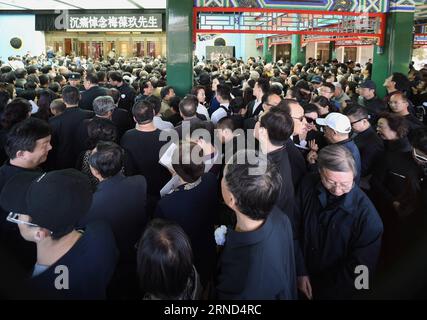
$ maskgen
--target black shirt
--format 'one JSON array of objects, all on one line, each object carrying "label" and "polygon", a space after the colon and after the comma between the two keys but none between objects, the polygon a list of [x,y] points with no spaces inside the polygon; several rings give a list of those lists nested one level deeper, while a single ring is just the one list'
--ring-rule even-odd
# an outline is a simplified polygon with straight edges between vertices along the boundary
[{"label": "black shirt", "polygon": [[147,179],[147,193],[160,198],[160,191],[170,178],[170,174],[166,168],[159,164],[160,154],[161,149],[168,141],[160,141],[160,135],[162,131],[157,129],[151,132],[144,132],[133,129],[126,132],[123,136],[121,141],[121,145],[126,151],[125,169],[126,175],[133,175],[137,174],[142,175]]},{"label": "black shirt", "polygon": [[[21,235],[17,224],[6,221],[6,218],[9,213],[0,208],[0,242],[9,253],[25,270],[30,271],[36,260],[36,247],[35,243],[29,242],[23,239]],[[15,175],[24,172],[29,172],[38,171],[37,169],[33,170],[23,168],[12,165],[8,160],[4,165],[0,167],[0,192],[7,182]]]},{"label": "black shirt", "polygon": [[250,232],[237,232],[228,227],[226,235],[224,249],[220,258],[219,267],[219,274],[217,284],[218,299],[261,300],[296,299],[297,295],[296,284],[296,277],[292,229],[289,219],[278,208],[274,207],[260,228]]},{"label": "black shirt", "polygon": [[[30,279],[30,283],[37,293],[37,299],[97,299],[106,299],[106,289],[115,269],[118,256],[118,252],[113,234],[110,227],[105,223],[97,222],[88,225],[81,237],[68,252],[41,274]],[[69,290],[59,290],[55,288],[56,279],[61,275],[66,275],[62,270],[59,274],[56,270],[58,266],[65,266],[68,268],[69,283]]]}]

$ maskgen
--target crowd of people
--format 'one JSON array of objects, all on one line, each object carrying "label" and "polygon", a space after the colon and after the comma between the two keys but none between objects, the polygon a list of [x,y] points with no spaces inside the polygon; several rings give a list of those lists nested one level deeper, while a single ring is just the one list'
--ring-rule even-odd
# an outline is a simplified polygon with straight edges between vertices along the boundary
[{"label": "crowd of people", "polygon": [[[427,115],[427,66],[417,72],[410,64],[407,74],[393,73],[383,82],[388,94],[383,98],[377,96],[377,84],[371,80],[372,64],[340,63],[336,60],[325,62],[309,58],[306,63],[291,64],[281,59],[269,64],[259,58],[194,61],[194,88],[181,98],[167,82],[166,60],[162,58],[122,58],[99,61],[51,55],[47,57],[11,57],[0,66],[0,144],[0,246],[2,283],[1,296],[8,298],[67,299],[169,299],[187,300],[210,299],[348,299],[362,297],[416,297],[426,280],[421,267],[427,244]],[[369,273],[359,288],[356,284],[361,266]],[[390,288],[391,278],[401,279],[400,286]]]}]

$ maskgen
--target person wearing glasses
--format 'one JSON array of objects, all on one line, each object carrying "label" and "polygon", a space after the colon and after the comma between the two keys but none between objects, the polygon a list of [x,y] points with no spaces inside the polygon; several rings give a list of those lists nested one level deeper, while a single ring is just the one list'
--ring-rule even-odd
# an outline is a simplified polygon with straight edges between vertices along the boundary
[{"label": "person wearing glasses", "polygon": [[257,122],[262,115],[266,113],[273,107],[277,106],[281,103],[282,99],[281,96],[280,96],[275,93],[270,91],[262,97],[262,110],[257,116],[244,119],[244,126],[245,130],[254,129],[255,126]]},{"label": "person wearing glasses", "polygon": [[289,156],[294,187],[296,189],[300,182],[307,172],[306,162],[302,153],[299,149],[300,147],[301,140],[299,139],[300,135],[306,135],[308,130],[307,123],[304,113],[304,110],[299,103],[293,100],[286,100],[279,105],[283,107],[286,103],[289,109],[290,115],[293,121],[293,132],[286,146]]},{"label": "person wearing glasses", "polygon": [[353,140],[359,150],[361,158],[361,178],[371,176],[373,168],[381,158],[384,152],[384,144],[371,125],[368,110],[361,106],[352,106],[345,109],[344,114],[349,118],[353,131],[355,134]]},{"label": "person wearing glasses", "polygon": [[106,289],[115,269],[118,253],[113,233],[107,224],[100,222],[96,222],[86,226],[85,230],[76,230],[77,223],[89,209],[92,201],[92,194],[89,180],[85,175],[74,169],[66,169],[42,174],[37,172],[23,172],[16,175],[7,182],[0,195],[0,204],[3,209],[8,211],[7,222],[16,224],[23,239],[36,244],[37,252],[37,259],[33,267],[32,275],[28,282],[37,299],[106,299]]},{"label": "person wearing glasses", "polygon": [[424,124],[413,115],[409,112],[410,102],[408,98],[402,93],[397,93],[390,97],[389,104],[390,109],[393,113],[398,115],[404,118],[407,125],[409,129],[408,135],[410,136],[413,130],[418,129],[416,128],[424,127]]},{"label": "person wearing glasses", "polygon": [[311,285],[305,289],[306,297],[316,299],[350,299],[356,294],[355,283],[355,268],[360,265],[368,267],[370,282],[375,272],[376,266],[380,251],[383,226],[380,218],[375,208],[369,199],[355,182],[357,168],[351,152],[343,146],[334,144],[327,146],[320,151],[318,159],[318,172],[307,175],[301,183],[297,196],[297,203],[299,208],[296,212],[295,221],[296,236],[300,243],[303,253],[306,270]]},{"label": "person wearing glasses", "polygon": [[[0,168],[0,191],[2,190],[7,181],[17,174],[23,172],[41,172],[40,166],[46,161],[48,153],[52,148],[50,143],[51,139],[51,130],[48,124],[40,119],[30,118],[15,125],[8,134],[5,145],[5,151],[9,159]],[[25,269],[32,267],[35,257],[35,246],[22,240],[16,226],[6,223],[7,212],[0,209],[0,243],[2,243]]]},{"label": "person wearing glasses", "polygon": [[[333,99],[335,96],[335,91],[336,89],[333,83],[325,82],[319,89],[320,96],[326,98],[328,103],[327,104],[329,110],[328,114],[330,112],[335,112],[339,110],[339,106],[335,103]],[[326,113],[324,112],[319,112],[322,117]],[[317,103],[316,99],[318,99],[318,97],[316,97],[313,103]]]}]

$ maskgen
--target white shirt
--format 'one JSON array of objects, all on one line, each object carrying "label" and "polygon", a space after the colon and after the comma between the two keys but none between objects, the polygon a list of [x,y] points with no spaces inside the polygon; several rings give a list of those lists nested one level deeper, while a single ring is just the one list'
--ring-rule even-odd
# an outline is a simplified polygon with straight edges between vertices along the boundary
[{"label": "white shirt", "polygon": [[[217,124],[222,118],[227,117],[227,113],[224,109],[220,107],[212,114],[211,121],[212,123]],[[229,104],[222,104],[220,105],[224,107],[227,109],[229,109]]]},{"label": "white shirt", "polygon": [[208,121],[210,121],[210,117],[208,112],[206,108],[206,107],[199,103],[199,104],[196,111],[197,113],[205,116]]},{"label": "white shirt", "polygon": [[253,115],[258,106],[262,103],[262,99],[261,101],[255,100],[255,101],[252,111],[251,115]]},{"label": "white shirt", "polygon": [[153,121],[154,126],[158,129],[160,130],[173,129],[174,127],[172,123],[170,122],[165,121],[161,119],[162,118],[158,116],[154,116]]}]

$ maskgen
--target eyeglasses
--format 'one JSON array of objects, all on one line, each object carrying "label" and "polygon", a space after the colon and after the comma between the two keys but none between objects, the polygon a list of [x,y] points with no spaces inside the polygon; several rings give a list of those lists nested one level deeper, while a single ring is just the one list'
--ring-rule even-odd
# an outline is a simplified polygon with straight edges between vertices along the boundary
[{"label": "eyeglasses", "polygon": [[416,160],[420,162],[427,163],[427,157],[422,156],[418,154],[415,148],[413,150],[413,154]]},{"label": "eyeglasses", "polygon": [[366,118],[362,118],[353,122],[351,122],[351,125],[355,124],[363,120],[368,119]]},{"label": "eyeglasses", "polygon": [[309,123],[310,124],[315,122],[315,119],[313,119],[309,117],[305,117],[308,124]]},{"label": "eyeglasses", "polygon": [[303,116],[299,117],[300,118],[294,117],[291,118],[294,119],[301,121],[299,122],[303,122],[305,118],[304,114]]},{"label": "eyeglasses", "polygon": [[321,173],[321,178],[323,185],[327,188],[325,189],[330,189],[335,188],[335,189],[339,188],[341,190],[346,193],[350,191],[353,187],[354,185],[354,181],[353,181],[350,183],[335,183],[337,182],[327,180]]},{"label": "eyeglasses", "polygon": [[13,223],[26,225],[32,227],[39,227],[38,225],[28,222],[20,220],[19,219],[19,213],[10,212],[6,219],[8,221]]}]

